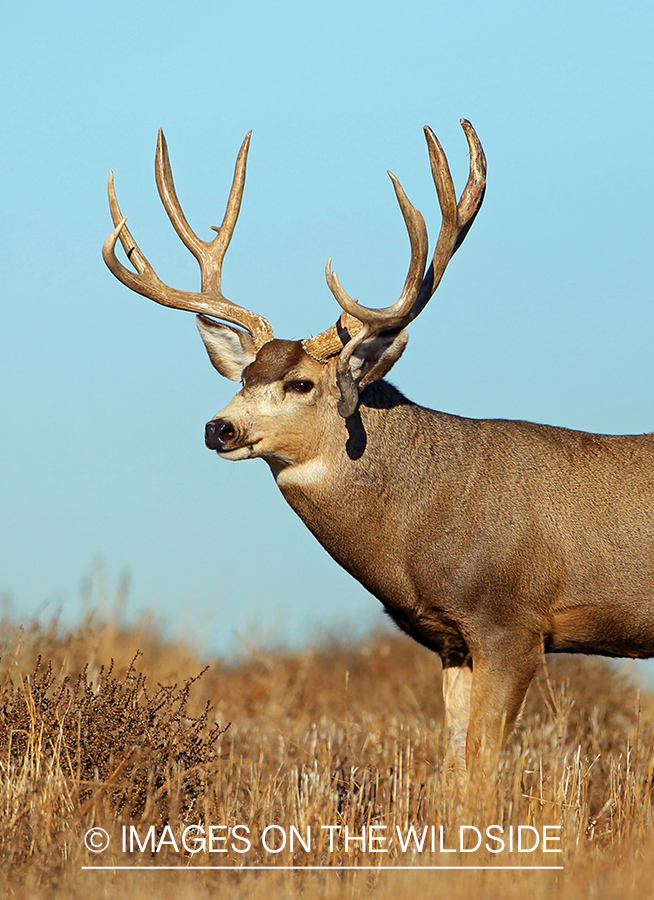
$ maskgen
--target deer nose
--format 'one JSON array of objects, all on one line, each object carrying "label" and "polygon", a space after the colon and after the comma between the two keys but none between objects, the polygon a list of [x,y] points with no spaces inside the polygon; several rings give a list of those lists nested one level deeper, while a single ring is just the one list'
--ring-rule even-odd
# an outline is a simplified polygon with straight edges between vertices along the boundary
[{"label": "deer nose", "polygon": [[206,424],[205,429],[205,444],[210,449],[220,451],[225,449],[227,443],[236,436],[236,430],[232,423],[222,418],[217,420],[213,420]]}]

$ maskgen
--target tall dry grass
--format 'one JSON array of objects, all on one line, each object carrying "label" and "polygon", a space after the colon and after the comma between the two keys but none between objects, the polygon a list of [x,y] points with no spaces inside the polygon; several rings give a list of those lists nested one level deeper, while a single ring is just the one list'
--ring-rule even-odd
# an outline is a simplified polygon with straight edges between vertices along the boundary
[{"label": "tall dry grass", "polygon": [[[356,647],[327,643],[294,653],[251,649],[240,661],[201,660],[188,644],[164,640],[152,624],[95,623],[93,617],[76,630],[33,624],[22,630],[4,622],[0,642],[0,871],[7,897],[143,896],[155,892],[172,897],[364,897],[395,898],[398,892],[455,897],[646,897],[653,891],[652,772],[654,765],[654,699],[608,665],[595,659],[550,659],[531,688],[522,722],[508,745],[497,778],[474,781],[461,791],[444,764],[439,664],[434,656],[400,635],[379,635]],[[398,841],[361,848],[360,840],[344,845],[344,833],[390,835],[433,826],[447,849],[457,847],[462,824],[483,829],[490,825],[559,828],[561,853],[453,852],[401,850]],[[216,841],[215,852],[183,850],[180,834],[189,826],[241,826],[252,843],[247,853],[239,840]],[[83,836],[94,826],[107,830],[111,844],[102,854],[87,851]],[[134,825],[144,852],[122,852],[123,828]],[[260,837],[269,825],[270,846],[276,846],[284,829],[288,845],[278,853],[266,851]],[[323,826],[340,826],[332,852]],[[311,827],[311,849],[306,852],[298,838]],[[204,870],[199,866],[240,866],[239,872]],[[132,867],[118,871],[82,868],[101,865]],[[276,867],[269,872],[247,869],[257,864]],[[145,837],[152,825],[157,851]],[[526,867],[561,865],[560,871]],[[523,867],[518,871],[498,870],[499,865]],[[344,866],[373,867],[349,872]],[[291,825],[298,831],[290,848]],[[426,866],[455,866],[437,871]]]}]

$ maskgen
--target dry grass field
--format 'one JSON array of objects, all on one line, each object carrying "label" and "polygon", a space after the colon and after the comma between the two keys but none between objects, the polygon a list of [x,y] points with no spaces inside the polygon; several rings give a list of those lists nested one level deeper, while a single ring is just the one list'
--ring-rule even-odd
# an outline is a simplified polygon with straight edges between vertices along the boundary
[{"label": "dry grass field", "polygon": [[[380,634],[355,647],[330,642],[295,653],[251,650],[238,661],[201,660],[189,644],[165,641],[152,624],[95,623],[93,617],[72,632],[53,625],[2,626],[0,670],[0,876],[6,897],[63,898],[165,896],[169,898],[396,898],[400,895],[505,898],[648,897],[654,890],[652,803],[654,756],[654,696],[597,659],[549,659],[531,689],[522,722],[506,750],[499,775],[458,789],[444,765],[439,661],[403,636]],[[103,828],[111,843],[102,853],[87,850],[84,837],[92,828]]]}]

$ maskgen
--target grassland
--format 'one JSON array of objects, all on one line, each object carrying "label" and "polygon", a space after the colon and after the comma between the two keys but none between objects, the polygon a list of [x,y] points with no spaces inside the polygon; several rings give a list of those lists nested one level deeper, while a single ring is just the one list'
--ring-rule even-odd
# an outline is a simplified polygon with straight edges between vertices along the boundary
[{"label": "grassland", "polygon": [[[155,894],[172,898],[392,898],[414,896],[541,898],[650,896],[654,891],[652,779],[654,764],[654,696],[600,660],[550,658],[532,687],[522,721],[505,752],[498,776],[459,789],[444,763],[439,663],[434,656],[400,635],[380,634],[355,647],[329,642],[295,653],[251,650],[237,661],[202,660],[188,643],[165,641],[152,624],[94,623],[93,617],[72,632],[56,625],[2,626],[0,676],[0,870],[5,896],[42,898],[143,897]],[[527,836],[558,835],[563,853],[508,851],[509,827]],[[101,826],[111,842],[103,853],[85,848],[85,833]],[[397,829],[405,840],[411,826],[426,839],[421,853],[412,842],[403,852]],[[507,840],[503,851],[485,837],[488,825],[500,826]],[[214,845],[203,849],[201,838],[213,825]],[[479,851],[469,852],[476,842],[475,826],[485,836]],[[126,870],[84,869],[101,866],[128,866]],[[200,866],[240,867],[218,871]]]}]

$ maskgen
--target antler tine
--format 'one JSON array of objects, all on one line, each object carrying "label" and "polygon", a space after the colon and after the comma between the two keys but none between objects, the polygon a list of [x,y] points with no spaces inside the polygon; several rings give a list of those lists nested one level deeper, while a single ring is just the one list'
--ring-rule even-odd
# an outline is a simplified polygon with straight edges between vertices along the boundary
[{"label": "antler tine", "polygon": [[470,170],[469,177],[459,202],[458,206],[461,229],[454,251],[456,251],[464,239],[482,205],[486,187],[487,161],[479,139],[471,123],[465,119],[461,119],[460,122],[464,131],[470,150]]},{"label": "antler tine", "polygon": [[335,272],[331,272],[331,257],[327,262],[325,275],[328,285],[337,301],[346,313],[363,323],[361,327],[341,350],[337,364],[336,377],[341,394],[338,407],[340,413],[344,418],[355,411],[358,399],[358,392],[349,369],[349,362],[356,348],[368,338],[382,330],[401,329],[414,304],[422,282],[428,251],[428,238],[425,223],[421,214],[409,201],[399,181],[392,173],[388,172],[391,179],[409,236],[411,251],[409,268],[400,298],[391,306],[379,309],[373,309],[361,306],[344,291]]},{"label": "antler tine", "polygon": [[380,322],[380,329],[392,327],[409,312],[415,300],[415,296],[422,281],[428,250],[428,238],[425,223],[421,214],[409,201],[399,181],[392,173],[388,172],[393,184],[397,199],[406,225],[411,247],[411,258],[408,272],[402,292],[396,303],[386,308],[374,309],[362,306],[354,299],[349,296],[342,287],[335,272],[331,272],[331,257],[327,262],[325,274],[328,285],[340,306],[348,313],[360,321],[372,325]]},{"label": "antler tine", "polygon": [[[103,258],[110,271],[127,287],[161,303],[165,302],[160,298],[160,288],[166,287],[159,279],[147,259],[138,246],[126,225],[126,218],[122,215],[115,192],[113,172],[110,172],[108,183],[108,194],[111,216],[115,227],[104,242],[102,250]],[[115,255],[115,247],[119,237],[127,257],[135,265],[136,273],[124,266]]]},{"label": "antler tine", "polygon": [[[109,200],[113,220],[116,226],[104,242],[102,252],[104,261],[113,274],[126,286],[146,297],[168,307],[224,318],[246,327],[244,322],[237,320],[236,313],[247,313],[250,317],[256,315],[225,300],[221,302],[218,298],[200,293],[179,291],[161,281],[125,226],[126,218],[122,216],[115,194],[113,183],[113,173],[111,173],[108,186]],[[122,264],[115,255],[115,246],[119,238],[128,257],[138,271],[133,272]]]},{"label": "antler tine", "polygon": [[458,204],[453,183],[445,154],[433,131],[428,126],[424,129],[429,152],[432,174],[437,193],[442,214],[442,224],[433,257],[428,300],[435,291],[452,256],[462,243],[480,208],[484,197],[486,180],[486,160],[479,140],[470,122],[462,118],[461,122],[470,150],[470,170],[469,177]]},{"label": "antler tine", "polygon": [[245,180],[247,158],[252,131],[248,132],[238,153],[233,180],[223,221],[220,227],[211,226],[218,236],[211,241],[205,241],[199,238],[189,225],[177,196],[166,141],[162,129],[159,129],[155,162],[155,174],[157,186],[163,205],[174,228],[180,238],[197,260],[200,266],[202,281],[202,291],[212,291],[220,293],[221,285],[221,272],[225,253],[229,245],[240,210]]},{"label": "antler tine", "polygon": [[[160,130],[155,165],[156,179],[163,204],[177,234],[199,262],[202,275],[202,293],[181,291],[173,288],[161,281],[127,229],[115,195],[112,172],[108,184],[109,202],[114,228],[103,245],[103,259],[114,275],[129,288],[165,306],[215,317],[240,326],[248,331],[252,336],[256,350],[273,338],[272,328],[265,318],[226,299],[219,288],[223,258],[230,241],[240,208],[245,176],[245,165],[250,134],[246,136],[238,156],[234,178],[223,223],[216,238],[210,242],[202,241],[191,229],[183,213],[176,194],[165,140]],[[116,257],[115,246],[119,237],[129,260],[135,265],[136,273],[125,267]]]}]

